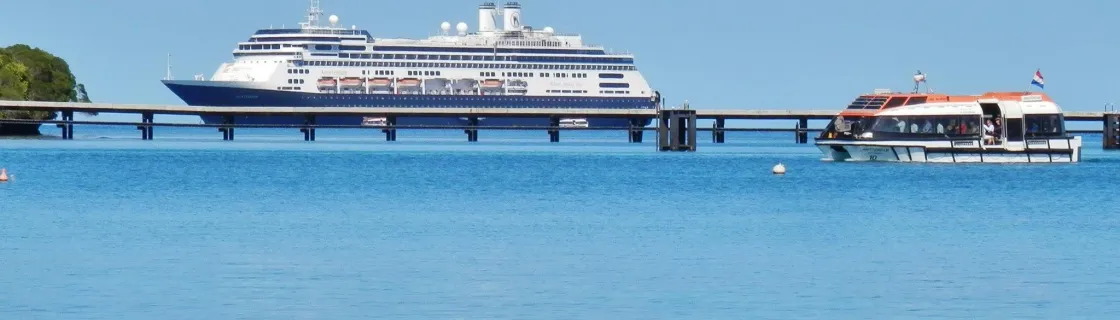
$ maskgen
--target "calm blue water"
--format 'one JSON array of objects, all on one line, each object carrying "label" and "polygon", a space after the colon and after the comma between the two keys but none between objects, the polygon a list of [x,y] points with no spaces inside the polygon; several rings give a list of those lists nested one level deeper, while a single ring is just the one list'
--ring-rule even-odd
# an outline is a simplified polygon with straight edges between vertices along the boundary
[{"label": "calm blue water", "polygon": [[[0,140],[0,165],[15,175],[14,181],[0,185],[0,319],[682,319],[1102,319],[1120,317],[1120,221],[1114,201],[1101,198],[1119,189],[1120,154],[1101,151],[1099,137],[1086,137],[1085,163],[1070,165],[946,165],[825,163],[811,146],[792,144],[792,134],[729,134],[727,145],[704,144],[696,154],[656,153],[652,144],[628,145],[622,132],[565,133],[561,144],[548,144],[545,132],[481,132],[481,143],[469,144],[459,132],[400,132],[398,143],[384,143],[375,131],[320,131],[318,142],[304,143],[296,130],[243,130],[235,142],[221,142],[219,133],[209,129],[157,129],[155,141],[140,141],[135,130],[77,127],[77,140]],[[791,170],[787,176],[770,176],[769,168],[780,160]]]}]

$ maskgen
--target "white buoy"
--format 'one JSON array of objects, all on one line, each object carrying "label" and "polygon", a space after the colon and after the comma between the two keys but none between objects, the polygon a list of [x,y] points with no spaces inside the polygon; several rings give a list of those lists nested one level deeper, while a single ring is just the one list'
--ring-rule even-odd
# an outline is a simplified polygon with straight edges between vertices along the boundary
[{"label": "white buoy", "polygon": [[0,182],[7,182],[9,179],[8,175],[5,168],[0,168]]},{"label": "white buoy", "polygon": [[772,170],[773,174],[778,175],[783,175],[786,173],[786,169],[784,165],[779,162],[778,164],[774,166]]}]

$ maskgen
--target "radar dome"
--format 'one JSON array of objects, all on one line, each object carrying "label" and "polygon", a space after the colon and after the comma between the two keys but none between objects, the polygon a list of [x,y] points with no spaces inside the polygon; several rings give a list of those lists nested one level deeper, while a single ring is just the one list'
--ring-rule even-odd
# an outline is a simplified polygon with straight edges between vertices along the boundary
[{"label": "radar dome", "polygon": [[339,17],[336,15],[331,15],[329,18],[329,22],[333,25],[337,24],[339,21]]},{"label": "radar dome", "polygon": [[466,33],[468,30],[468,25],[464,22],[459,22],[457,26],[457,30],[459,33],[460,34],[466,34]]},{"label": "radar dome", "polygon": [[449,31],[451,27],[451,24],[448,22],[443,22],[441,25],[441,30],[445,32],[445,33]]},{"label": "radar dome", "polygon": [[543,32],[550,34],[554,33],[555,32],[554,28],[550,27],[545,27],[544,29],[543,27]]}]

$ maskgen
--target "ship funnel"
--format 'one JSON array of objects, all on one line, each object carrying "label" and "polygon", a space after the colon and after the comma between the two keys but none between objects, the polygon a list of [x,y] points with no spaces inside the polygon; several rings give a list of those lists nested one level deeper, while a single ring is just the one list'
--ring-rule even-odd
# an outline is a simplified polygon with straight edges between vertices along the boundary
[{"label": "ship funnel", "polygon": [[522,28],[522,23],[520,14],[521,10],[521,5],[517,2],[509,2],[504,5],[503,9],[504,23],[504,30],[508,32],[509,31],[520,31]]},{"label": "ship funnel", "polygon": [[479,6],[479,27],[478,31],[481,33],[487,33],[496,31],[497,28],[496,23],[497,8],[493,2],[486,2]]}]

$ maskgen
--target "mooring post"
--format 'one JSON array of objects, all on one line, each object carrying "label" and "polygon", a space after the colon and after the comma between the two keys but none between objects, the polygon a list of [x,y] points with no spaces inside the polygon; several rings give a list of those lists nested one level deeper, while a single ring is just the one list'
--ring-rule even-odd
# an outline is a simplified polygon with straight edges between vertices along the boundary
[{"label": "mooring post", "polygon": [[659,151],[667,151],[670,146],[670,133],[671,133],[669,129],[671,121],[669,116],[670,112],[669,110],[662,110],[658,112],[657,125],[657,131],[658,141],[657,146]]},{"label": "mooring post", "polygon": [[395,116],[386,116],[386,128],[382,129],[382,132],[385,133],[386,141],[396,141],[396,134],[397,132],[395,127],[396,125],[396,120],[397,120]]},{"label": "mooring post", "polygon": [[142,132],[142,140],[153,140],[153,129],[151,124],[154,123],[154,114],[151,112],[143,112],[142,115],[142,125],[136,127]]},{"label": "mooring post", "polygon": [[219,131],[223,133],[223,141],[230,141],[234,140],[234,134],[235,132],[233,127],[234,121],[234,117],[230,115],[223,115],[223,124],[226,126],[219,127]]},{"label": "mooring post", "polygon": [[304,120],[305,127],[300,130],[304,135],[305,141],[315,141],[315,130],[314,126],[316,125],[316,117],[313,115],[305,115],[305,122]]},{"label": "mooring post", "polygon": [[550,142],[554,143],[558,143],[560,140],[560,133],[559,129],[560,121],[559,117],[551,116],[549,119],[549,127],[548,131]]},{"label": "mooring post", "polygon": [[629,122],[629,126],[628,133],[630,143],[642,143],[643,137],[643,131],[640,125],[642,120],[635,118],[630,118],[628,122]]},{"label": "mooring post", "polygon": [[798,124],[800,129],[797,134],[797,139],[799,144],[806,144],[808,141],[808,119],[804,117],[801,117]]},{"label": "mooring post", "polygon": [[1112,113],[1106,113],[1104,116],[1104,120],[1102,136],[1103,149],[1109,150],[1120,149],[1120,114]]},{"label": "mooring post", "polygon": [[65,123],[56,124],[57,127],[61,128],[62,138],[64,140],[73,140],[73,126],[74,116],[72,110],[63,110],[59,113],[61,113],[62,121]]},{"label": "mooring post", "polygon": [[659,115],[660,119],[659,136],[659,151],[696,151],[696,110],[681,109],[683,110],[662,110]]},{"label": "mooring post", "polygon": [[725,119],[721,118],[716,118],[713,124],[713,129],[712,133],[713,143],[725,143],[725,130],[724,132],[725,124]]},{"label": "mooring post", "polygon": [[468,120],[468,128],[463,131],[467,134],[468,142],[478,142],[478,131],[477,127],[479,124],[479,119],[476,117],[470,117]]}]

